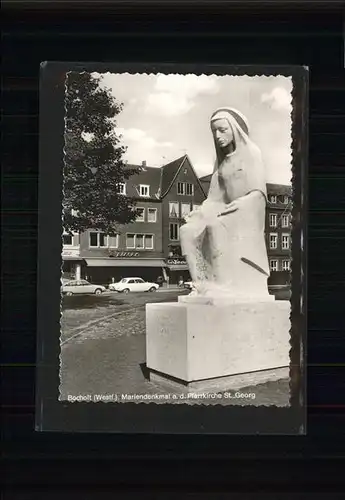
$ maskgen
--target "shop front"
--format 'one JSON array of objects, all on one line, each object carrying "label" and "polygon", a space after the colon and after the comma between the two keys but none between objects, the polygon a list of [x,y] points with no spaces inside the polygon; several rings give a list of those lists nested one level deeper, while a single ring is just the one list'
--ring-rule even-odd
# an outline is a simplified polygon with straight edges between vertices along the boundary
[{"label": "shop front", "polygon": [[177,285],[181,279],[185,282],[190,280],[190,275],[188,265],[186,261],[183,257],[169,257],[166,261],[167,273],[169,277],[169,284],[173,285]]},{"label": "shop front", "polygon": [[62,257],[62,277],[68,279],[74,279],[78,280],[84,277],[85,271],[85,260],[79,256],[79,250],[63,250]]},{"label": "shop front", "polygon": [[93,258],[89,257],[85,259],[87,266],[85,271],[86,275],[86,279],[93,283],[106,285],[120,280],[127,277],[140,277],[146,281],[157,282],[158,277],[162,276],[165,265],[164,259],[158,258],[142,257],[139,252],[117,252],[115,257],[97,258]]}]

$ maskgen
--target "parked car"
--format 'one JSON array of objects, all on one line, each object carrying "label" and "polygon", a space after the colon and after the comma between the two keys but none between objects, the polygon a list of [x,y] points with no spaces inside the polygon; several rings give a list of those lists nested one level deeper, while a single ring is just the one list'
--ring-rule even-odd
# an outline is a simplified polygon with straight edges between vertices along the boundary
[{"label": "parked car", "polygon": [[137,292],[155,292],[159,287],[158,283],[145,282],[142,278],[134,277],[129,278],[123,278],[119,283],[113,283],[109,285],[109,290],[110,290],[122,293]]},{"label": "parked car", "polygon": [[76,294],[94,294],[99,295],[106,291],[105,287],[101,285],[92,284],[85,280],[71,280],[62,284],[62,294],[69,296]]},{"label": "parked car", "polygon": [[186,281],[188,282],[184,282],[184,287],[189,290],[192,290],[193,288],[193,282],[191,281]]}]

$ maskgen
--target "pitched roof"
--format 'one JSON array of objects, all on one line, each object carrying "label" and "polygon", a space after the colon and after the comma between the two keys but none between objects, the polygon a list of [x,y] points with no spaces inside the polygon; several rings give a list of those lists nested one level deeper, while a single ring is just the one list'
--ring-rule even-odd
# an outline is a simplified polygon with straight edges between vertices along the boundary
[{"label": "pitched roof", "polygon": [[149,199],[157,199],[157,195],[159,195],[160,185],[160,179],[161,175],[160,168],[129,164],[126,164],[127,168],[140,168],[140,172],[131,176],[127,182],[127,194],[132,197],[138,197],[140,193],[136,190],[139,188],[139,184],[145,184],[150,185],[150,194]]},{"label": "pitched roof", "polygon": [[[138,198],[139,194],[136,188],[138,188],[139,184],[146,184],[150,185],[150,195],[149,199],[154,199],[156,200],[166,194],[175,178],[183,162],[187,159],[192,166],[187,154],[161,167],[152,167],[139,165],[127,164],[127,168],[140,168],[140,172],[132,176],[127,184],[127,195]],[[267,183],[267,188],[268,194],[279,195],[292,195],[292,187],[289,185],[271,183]],[[202,188],[206,195],[213,174],[208,174],[208,175],[198,178]]]},{"label": "pitched roof", "polygon": [[186,155],[183,156],[161,167],[162,172],[161,187],[161,195],[164,196],[164,195],[169,189],[172,183],[182,164],[186,157]]},{"label": "pitched roof", "polygon": [[178,173],[182,166],[187,161],[195,176],[196,181],[198,182],[201,189],[206,197],[206,191],[204,186],[197,175],[194,169],[191,161],[187,154],[161,167],[162,174],[161,181],[161,196],[163,197],[167,194],[171,187],[178,174]]},{"label": "pitched roof", "polygon": [[207,175],[202,177],[201,176],[199,180],[202,182],[210,182],[211,180],[211,178],[213,174],[209,174]]}]

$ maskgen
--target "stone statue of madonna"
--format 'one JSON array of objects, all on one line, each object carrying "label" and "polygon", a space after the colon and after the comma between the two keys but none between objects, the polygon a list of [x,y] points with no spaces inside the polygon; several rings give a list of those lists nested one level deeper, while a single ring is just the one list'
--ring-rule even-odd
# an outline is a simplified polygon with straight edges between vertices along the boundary
[{"label": "stone statue of madonna", "polygon": [[266,200],[267,196],[265,174],[260,149],[249,139],[249,128],[246,118],[238,111],[232,108],[220,108],[213,113],[210,120],[216,153],[216,162],[210,185],[208,197],[200,207],[190,213],[184,225],[180,229],[180,236],[182,252],[186,257],[194,287],[187,299],[194,297],[222,297],[232,301],[260,301],[273,300],[268,292],[267,279],[269,275],[268,259],[264,233]]}]

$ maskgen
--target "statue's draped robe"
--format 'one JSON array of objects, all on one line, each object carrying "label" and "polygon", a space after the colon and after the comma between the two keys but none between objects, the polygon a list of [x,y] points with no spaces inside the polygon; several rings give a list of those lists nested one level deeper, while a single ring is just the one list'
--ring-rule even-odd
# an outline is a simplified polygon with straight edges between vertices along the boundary
[{"label": "statue's draped robe", "polygon": [[[211,180],[208,198],[186,224],[181,227],[180,234],[182,251],[188,262],[192,278],[199,293],[217,293],[257,297],[267,295],[267,280],[269,270],[264,231],[265,227],[266,185],[263,164],[259,150],[241,130],[236,129],[235,141],[236,147],[235,152],[223,158],[220,165],[217,161]],[[220,213],[226,209],[226,205],[236,200],[239,202],[239,208],[234,212],[218,217]]]}]

